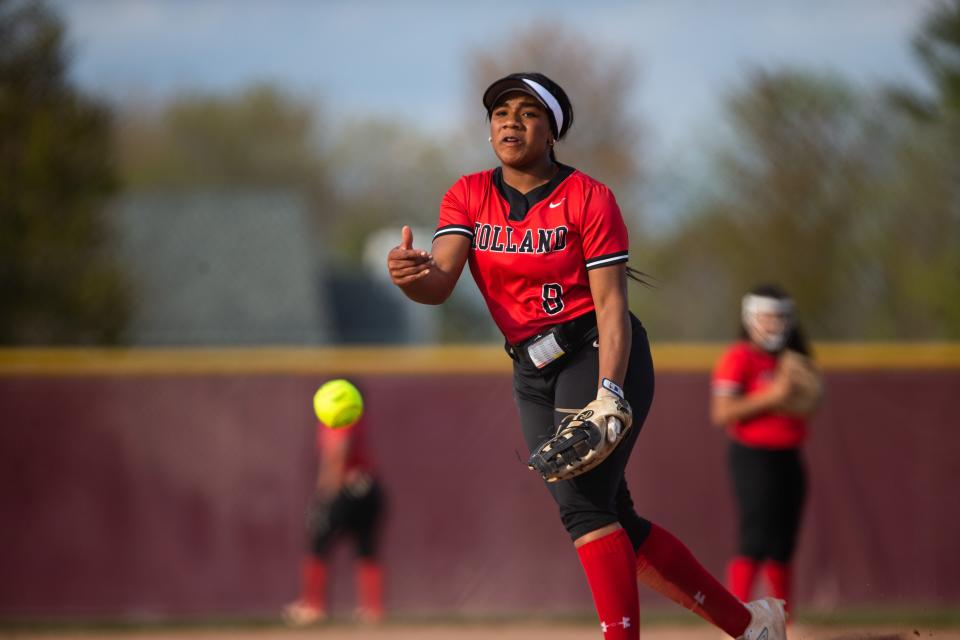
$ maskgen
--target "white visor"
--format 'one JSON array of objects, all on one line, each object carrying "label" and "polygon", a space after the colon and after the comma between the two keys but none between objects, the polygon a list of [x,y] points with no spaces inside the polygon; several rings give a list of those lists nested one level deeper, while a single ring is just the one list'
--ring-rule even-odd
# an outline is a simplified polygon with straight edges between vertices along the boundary
[{"label": "white visor", "polygon": [[545,105],[550,109],[554,116],[556,122],[557,132],[558,136],[563,130],[564,121],[562,109],[558,101],[548,90],[538,83],[529,79],[523,78],[523,82],[530,86]]},{"label": "white visor", "polygon": [[742,300],[742,311],[744,315],[758,313],[771,313],[785,315],[792,315],[794,306],[793,302],[790,298],[781,299],[751,294],[746,294]]}]

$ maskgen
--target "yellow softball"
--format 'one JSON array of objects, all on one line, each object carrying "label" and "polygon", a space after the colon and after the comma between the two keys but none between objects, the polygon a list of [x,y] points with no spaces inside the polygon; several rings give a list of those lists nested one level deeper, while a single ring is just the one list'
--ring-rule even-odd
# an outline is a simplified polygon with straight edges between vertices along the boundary
[{"label": "yellow softball", "polygon": [[336,379],[323,384],[316,392],[313,399],[314,409],[317,417],[325,426],[335,429],[345,428],[351,426],[359,420],[363,412],[363,400],[361,394],[355,386],[345,379]]}]

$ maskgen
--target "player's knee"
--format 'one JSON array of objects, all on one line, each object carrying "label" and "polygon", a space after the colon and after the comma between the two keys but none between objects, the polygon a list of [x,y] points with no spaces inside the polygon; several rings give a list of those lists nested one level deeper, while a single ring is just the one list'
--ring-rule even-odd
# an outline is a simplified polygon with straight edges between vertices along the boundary
[{"label": "player's knee", "polygon": [[789,563],[794,553],[795,545],[793,540],[776,540],[771,543],[767,556],[772,561],[784,564]]},{"label": "player's knee", "polygon": [[759,535],[742,535],[738,547],[738,555],[744,557],[752,558],[760,560],[770,557],[770,550],[769,538],[761,534]]},{"label": "player's knee", "polygon": [[372,535],[361,535],[357,538],[356,545],[356,553],[359,558],[364,559],[374,559],[377,554],[377,546],[375,537]]},{"label": "player's knee", "polygon": [[329,536],[318,536],[310,539],[310,543],[309,546],[311,554],[318,557],[326,557],[328,554],[331,546],[332,538]]},{"label": "player's knee", "polygon": [[619,521],[616,516],[612,511],[599,511],[567,510],[561,509],[561,521],[573,541],[591,532]]},{"label": "player's knee", "polygon": [[650,533],[652,524],[649,521],[641,517],[631,509],[628,511],[618,511],[618,520],[630,539],[632,545],[635,550],[639,549]]}]

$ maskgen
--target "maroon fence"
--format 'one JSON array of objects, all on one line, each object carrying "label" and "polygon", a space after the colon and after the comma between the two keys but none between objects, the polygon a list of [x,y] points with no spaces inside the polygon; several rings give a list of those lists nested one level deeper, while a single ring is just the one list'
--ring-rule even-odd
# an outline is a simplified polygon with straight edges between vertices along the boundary
[{"label": "maroon fence", "polygon": [[[297,595],[298,565],[304,545],[303,521],[315,470],[311,393],[329,374],[250,370],[141,372],[108,366],[88,372],[64,367],[39,374],[6,367],[0,381],[0,616],[134,616],[270,614]],[[525,453],[512,402],[509,374],[495,371],[464,374],[462,363],[449,369],[352,373],[366,392],[372,444],[390,498],[384,549],[390,610],[406,614],[475,614],[590,610],[590,600],[577,559],[544,488],[523,463]],[[956,466],[960,451],[960,366],[926,369],[896,368],[827,370],[828,396],[815,420],[806,452],[811,488],[798,557],[798,608],[824,610],[857,606],[951,606],[960,604],[960,504]],[[640,512],[676,533],[718,576],[733,548],[733,521],[723,435],[707,425],[708,371],[701,367],[660,373],[654,408],[638,441],[627,475]],[[332,608],[345,611],[353,604],[350,548],[336,554]],[[644,607],[665,603],[643,592]]]}]

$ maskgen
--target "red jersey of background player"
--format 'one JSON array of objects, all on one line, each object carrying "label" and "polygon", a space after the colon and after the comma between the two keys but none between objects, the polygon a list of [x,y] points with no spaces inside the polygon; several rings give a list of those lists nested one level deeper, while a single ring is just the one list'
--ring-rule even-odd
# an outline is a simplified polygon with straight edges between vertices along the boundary
[{"label": "red jersey of background player", "polygon": [[317,430],[317,448],[322,452],[325,447],[331,447],[338,443],[347,442],[347,447],[343,473],[347,474],[352,471],[359,471],[370,474],[373,470],[373,462],[367,442],[365,424],[365,420],[361,419],[351,427],[338,429],[332,429],[320,424]]},{"label": "red jersey of background player", "polygon": [[[749,341],[741,340],[732,345],[724,354],[714,370],[712,381],[713,393],[723,395],[747,395],[764,388],[771,383],[777,364],[777,356],[754,347]],[[773,412],[766,412],[733,424],[727,428],[731,438],[745,446],[772,449],[786,449],[799,447],[807,437],[806,419]]]},{"label": "red jersey of background player", "polygon": [[511,219],[511,206],[500,189],[510,189],[499,182],[500,168],[461,177],[444,196],[440,209],[439,224],[434,237],[457,233],[471,239],[469,262],[472,274],[495,322],[509,343],[515,344],[539,333],[546,327],[567,321],[594,310],[587,270],[628,261],[628,234],[613,193],[606,186],[578,170],[560,165],[561,173],[546,186],[553,187],[536,200],[537,189],[527,194],[528,200],[535,200],[521,219]]}]

